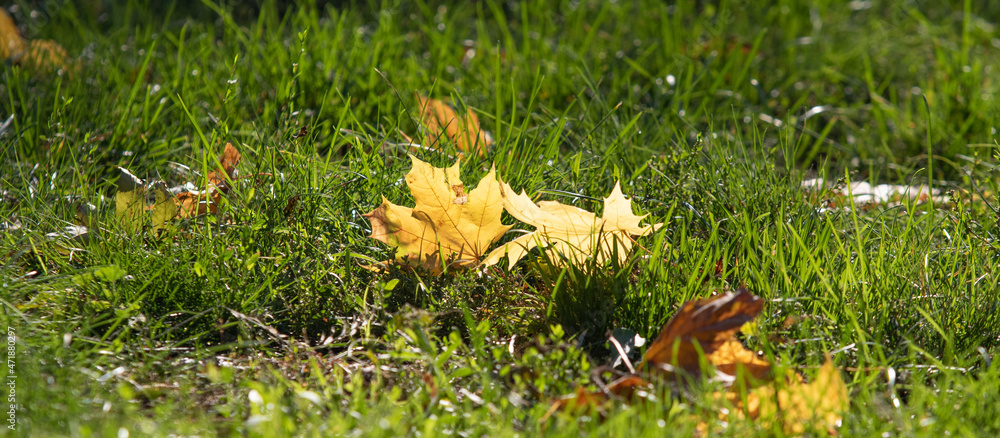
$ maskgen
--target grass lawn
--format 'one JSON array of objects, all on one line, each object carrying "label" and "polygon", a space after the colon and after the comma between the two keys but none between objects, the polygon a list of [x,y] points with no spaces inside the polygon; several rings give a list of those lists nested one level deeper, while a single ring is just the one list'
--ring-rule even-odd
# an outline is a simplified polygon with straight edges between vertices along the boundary
[{"label": "grass lawn", "polygon": [[[661,383],[643,400],[613,399],[593,409],[549,411],[555,399],[578,390],[597,391],[627,371],[609,338],[614,333],[648,339],[631,359],[636,362],[683,302],[744,287],[765,301],[762,312],[737,338],[781,372],[796,371],[811,381],[828,356],[848,387],[850,404],[835,432],[849,436],[1000,436],[1000,170],[1000,2],[883,0],[863,1],[527,1],[322,3],[252,2],[31,1],[15,0],[5,8],[25,41],[53,40],[66,50],[49,58],[4,52],[0,94],[0,327],[8,336],[0,434],[15,436],[514,436],[602,434],[615,436],[784,435],[780,422],[757,420],[718,395],[724,384],[714,379]],[[384,201],[412,207],[409,154],[440,168],[461,157],[462,179],[471,190],[489,171],[536,201],[556,201],[600,214],[617,181],[644,223],[663,225],[608,262],[560,267],[537,249],[509,270],[506,262],[440,274],[390,263],[396,249],[369,237],[374,226],[366,215]],[[120,166],[144,181],[201,190],[228,142],[243,155],[207,214],[180,215],[155,229],[143,209],[141,222],[119,218]],[[459,141],[433,136],[421,117],[418,96],[437,98],[476,115],[492,141],[483,154],[459,150]],[[862,183],[935,188],[934,196],[872,198]],[[533,228],[504,212],[501,221],[523,231]],[[826,426],[804,424],[807,435],[827,435]],[[491,248],[520,236],[512,230]]]}]

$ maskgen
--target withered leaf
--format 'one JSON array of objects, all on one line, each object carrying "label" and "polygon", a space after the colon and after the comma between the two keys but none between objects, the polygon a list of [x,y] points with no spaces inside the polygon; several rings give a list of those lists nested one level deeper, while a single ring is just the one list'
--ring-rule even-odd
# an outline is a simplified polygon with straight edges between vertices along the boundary
[{"label": "withered leaf", "polygon": [[220,167],[214,171],[209,172],[207,176],[208,182],[217,186],[221,186],[228,180],[236,179],[237,171],[236,167],[240,162],[242,155],[235,146],[227,142],[225,146],[222,154],[219,158]]},{"label": "withered leaf", "polygon": [[750,375],[757,379],[762,379],[768,376],[771,370],[771,364],[759,356],[754,352],[746,349],[739,340],[734,338],[725,342],[717,349],[710,354],[706,355],[707,362],[713,365],[717,370],[730,376],[737,376],[739,370],[742,369]]},{"label": "withered leaf", "polygon": [[52,71],[58,69],[64,69],[69,66],[67,63],[68,55],[64,47],[55,41],[49,40],[33,40],[28,43],[27,50],[23,51],[19,54],[15,54],[12,59],[37,71]]},{"label": "withered leaf", "polygon": [[219,159],[220,167],[208,173],[206,177],[208,183],[205,189],[199,192],[185,191],[176,195],[174,200],[179,206],[177,216],[181,218],[187,218],[209,213],[215,213],[224,194],[228,193],[230,187],[228,182],[234,179],[237,175],[236,167],[241,159],[241,153],[231,143],[227,143]]},{"label": "withered leaf", "polygon": [[[639,369],[647,369],[654,374],[673,375],[679,371],[692,375],[700,374],[702,357],[718,371],[735,377],[739,368],[745,368],[754,378],[765,378],[769,373],[771,365],[744,348],[734,336],[740,327],[758,315],[762,309],[763,301],[743,288],[736,291],[712,298],[686,302],[664,327],[659,336],[650,346]],[[649,390],[650,383],[643,375],[629,374],[608,385],[607,392],[586,393],[579,390],[575,394],[556,401],[550,411],[580,405],[592,406],[612,395],[631,400],[641,391]]]},{"label": "withered leaf", "polygon": [[[747,359],[744,348],[733,336],[743,325],[757,316],[763,308],[763,301],[745,289],[712,298],[686,302],[664,327],[656,340],[651,344],[644,357],[643,364],[655,372],[671,374],[679,369],[693,375],[700,373],[702,353],[712,364],[712,359],[720,360],[722,365],[733,365],[734,370],[741,358]],[[753,362],[755,367],[764,365]]]},{"label": "withered leaf", "polygon": [[[736,292],[709,299],[686,302],[664,327],[656,341],[651,345],[644,358],[644,367],[657,374],[670,375],[680,372],[696,375],[700,372],[702,359],[714,366],[717,372],[735,376],[741,368],[754,379],[734,379],[727,389],[710,395],[710,399],[720,402],[727,401],[737,409],[731,413],[720,409],[717,414],[723,422],[731,415],[757,421],[767,429],[780,428],[785,434],[798,435],[814,430],[824,431],[834,436],[849,405],[848,391],[829,357],[811,383],[807,383],[793,370],[782,379],[773,382],[769,363],[743,347],[733,334],[762,311],[763,301],[741,288]],[[611,394],[627,400],[635,400],[637,395],[650,390],[652,383],[640,374],[629,374],[608,385],[606,391],[588,392],[578,389],[575,393],[555,401],[545,417],[558,410],[603,409]],[[707,422],[698,425],[703,434],[707,433]]]}]

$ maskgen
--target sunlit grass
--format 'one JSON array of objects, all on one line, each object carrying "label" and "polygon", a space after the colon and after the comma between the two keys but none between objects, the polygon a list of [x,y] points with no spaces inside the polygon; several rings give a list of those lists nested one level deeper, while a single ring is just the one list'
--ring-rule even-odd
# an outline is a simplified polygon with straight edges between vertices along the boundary
[{"label": "sunlit grass", "polygon": [[[199,2],[154,5],[124,0],[40,5],[21,2],[7,8],[29,39],[54,39],[66,48],[76,68],[44,73],[7,62],[0,85],[0,119],[11,120],[0,135],[0,276],[4,323],[16,333],[18,433],[29,435],[118,436],[122,427],[135,436],[178,434],[262,436],[463,434],[472,435],[683,434],[710,420],[713,433],[766,433],[735,418],[723,429],[699,390],[660,394],[659,402],[616,407],[603,419],[559,414],[541,423],[552,399],[608,376],[594,371],[614,361],[606,331],[623,327],[651,340],[683,301],[743,285],[770,302],[743,343],[777,363],[809,373],[830,354],[851,388],[852,404],[841,431],[853,435],[992,435],[1000,432],[1000,418],[991,400],[1000,389],[1000,317],[996,121],[1000,112],[995,75],[997,5],[901,2],[677,2],[472,2],[443,6],[407,2],[349,6],[276,4],[232,9]],[[464,157],[463,180],[478,181],[495,164],[498,175],[518,191],[595,211],[617,181],[649,223],[665,223],[617,268],[538,270],[538,260],[522,262],[512,273],[499,268],[436,278],[392,268],[376,274],[362,266],[391,258],[393,250],[371,239],[364,214],[386,199],[410,206],[406,137],[419,138],[417,93],[472,108],[497,142],[485,158]],[[241,177],[218,214],[180,221],[168,238],[128,232],[114,220],[116,165],[175,186],[192,180],[176,172],[178,163],[204,175],[228,141],[242,150]],[[932,184],[953,194],[950,202],[861,205],[827,190],[803,190],[801,180],[818,175],[829,180]],[[95,207],[93,237],[88,243],[45,236],[78,222],[77,211],[86,203]],[[452,165],[459,151],[445,143],[413,152],[435,166]]]}]

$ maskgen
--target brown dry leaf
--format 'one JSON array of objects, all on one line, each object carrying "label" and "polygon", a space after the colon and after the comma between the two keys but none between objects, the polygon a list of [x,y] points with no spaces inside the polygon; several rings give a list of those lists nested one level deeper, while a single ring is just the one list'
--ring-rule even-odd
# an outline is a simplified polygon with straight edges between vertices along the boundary
[{"label": "brown dry leaf", "polygon": [[556,412],[562,410],[566,410],[579,413],[590,412],[597,410],[607,401],[607,397],[601,392],[588,392],[582,386],[578,386],[575,393],[557,398],[539,421],[544,423],[548,418]]},{"label": "brown dry leaf", "polygon": [[421,121],[427,132],[425,144],[429,146],[438,144],[446,138],[454,142],[456,146],[460,151],[484,157],[486,147],[492,145],[492,139],[485,130],[481,129],[478,117],[470,108],[464,116],[459,116],[453,108],[440,100],[420,96],[416,95],[421,115]]},{"label": "brown dry leaf", "polygon": [[703,353],[708,362],[716,366],[721,371],[734,375],[738,365],[747,366],[754,376],[766,374],[767,364],[745,349],[734,336],[741,326],[755,318],[762,310],[764,301],[742,288],[734,292],[712,298],[686,302],[664,327],[659,336],[650,346],[644,357],[643,363],[656,372],[671,374],[679,370],[695,376],[701,372],[701,357]]},{"label": "brown dry leaf", "polygon": [[576,266],[586,266],[588,257],[596,257],[597,264],[601,265],[616,255],[622,259],[630,254],[634,242],[631,236],[642,236],[650,234],[663,224],[639,226],[645,216],[637,216],[633,214],[630,200],[625,198],[618,182],[605,201],[603,216],[599,218],[593,213],[579,208],[551,201],[541,201],[536,205],[523,191],[518,195],[508,184],[501,182],[501,191],[505,210],[519,220],[536,227],[535,231],[524,235],[492,251],[483,262],[487,265],[495,264],[506,255],[509,270],[534,247],[550,247],[558,253],[549,258],[559,264],[560,254]]},{"label": "brown dry leaf", "polygon": [[624,399],[629,400],[634,399],[636,395],[642,394],[651,390],[652,386],[650,382],[637,375],[632,374],[621,377],[607,386],[608,393],[613,394]]},{"label": "brown dry leaf", "polygon": [[610,394],[626,400],[632,400],[638,395],[643,394],[652,389],[652,385],[646,380],[634,374],[630,374],[620,378],[608,385],[606,392],[600,391],[589,392],[580,387],[572,394],[566,395],[555,400],[539,422],[545,422],[551,415],[560,410],[567,410],[578,412],[585,410],[600,410],[609,399]]},{"label": "brown dry leaf", "polygon": [[[847,388],[829,357],[811,383],[807,383],[795,372],[789,371],[781,383],[772,381],[757,387],[752,386],[772,377],[770,364],[745,348],[733,335],[761,312],[763,301],[741,288],[736,292],[709,299],[686,302],[664,327],[660,335],[647,351],[643,362],[656,373],[674,375],[678,370],[697,376],[701,371],[702,358],[719,372],[735,377],[740,369],[756,379],[739,379],[725,391],[713,393],[709,398],[721,404],[727,401],[736,408],[733,415],[757,421],[767,430],[779,428],[787,435],[801,435],[813,429],[835,435],[849,404]],[[636,399],[635,395],[650,389],[650,382],[639,375],[632,374],[621,378],[608,385],[606,392],[586,392],[581,389],[554,402],[545,418],[557,410],[602,409],[612,394],[625,399]],[[700,423],[698,429],[703,435],[709,432],[708,423]],[[730,413],[724,411],[717,413],[720,420],[727,421]],[[698,347],[705,353],[702,357]]]},{"label": "brown dry leaf", "polygon": [[206,189],[200,192],[182,192],[175,196],[174,200],[178,206],[177,217],[187,218],[209,213],[215,213],[224,194],[228,193],[229,189],[228,181],[237,177],[236,167],[241,159],[241,155],[237,148],[230,143],[226,143],[223,154],[219,158],[220,168],[209,172],[206,178],[208,182]]},{"label": "brown dry leaf", "polygon": [[211,193],[203,192],[193,192],[187,191],[179,193],[175,196],[174,201],[178,206],[177,217],[184,218],[188,218],[209,213],[214,213],[218,210],[216,206],[221,199],[221,195],[216,191]]},{"label": "brown dry leaf", "polygon": [[[702,357],[718,371],[735,377],[741,367],[746,374],[761,380],[770,374],[770,364],[745,348],[733,335],[745,324],[757,316],[762,310],[764,301],[742,288],[737,291],[712,298],[686,302],[664,327],[659,336],[650,346],[639,369],[650,368],[653,373],[672,375],[679,370],[692,375],[700,375]],[[608,385],[607,392],[595,392],[589,393],[578,390],[576,394],[568,396],[556,401],[549,411],[579,406],[596,406],[611,394],[629,400],[634,399],[638,393],[649,389],[650,382],[638,375],[629,374]]]},{"label": "brown dry leaf", "polygon": [[290,222],[294,221],[296,216],[298,212],[301,208],[299,204],[300,197],[299,193],[289,198],[283,210],[283,213]]},{"label": "brown dry leaf", "polygon": [[415,208],[396,205],[384,198],[381,205],[365,215],[371,221],[372,229],[371,237],[397,248],[396,261],[409,266],[424,268],[436,274],[442,273],[445,269],[468,268],[479,264],[488,247],[498,240],[510,227],[500,222],[503,206],[500,193],[500,188],[493,169],[481,180],[475,189],[466,193],[460,178],[460,165],[458,161],[447,169],[435,168],[411,155],[413,166],[405,178],[416,202]]},{"label": "brown dry leaf", "polygon": [[207,178],[209,182],[217,186],[221,186],[228,180],[235,179],[237,175],[236,168],[241,159],[241,154],[233,144],[227,142],[224,148],[224,152],[219,158],[220,168],[214,171],[209,172]]}]

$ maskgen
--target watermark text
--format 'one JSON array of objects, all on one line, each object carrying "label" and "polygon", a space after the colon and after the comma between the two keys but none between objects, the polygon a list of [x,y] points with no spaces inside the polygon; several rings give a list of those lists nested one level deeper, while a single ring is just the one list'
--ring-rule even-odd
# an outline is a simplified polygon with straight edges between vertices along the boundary
[{"label": "watermark text", "polygon": [[17,420],[16,422],[17,410],[16,385],[16,333],[12,327],[7,327],[7,349],[6,360],[7,376],[5,381],[8,407],[6,414],[7,429],[11,430],[16,430]]}]

